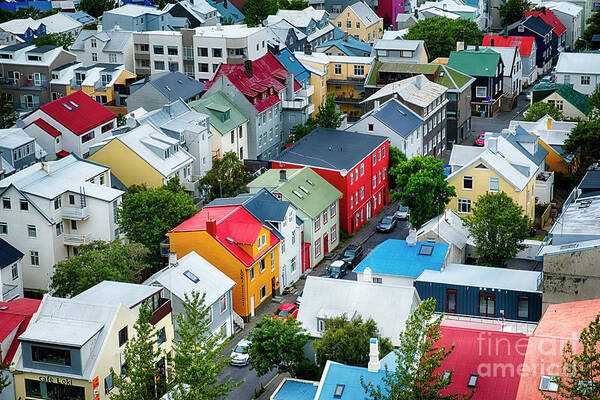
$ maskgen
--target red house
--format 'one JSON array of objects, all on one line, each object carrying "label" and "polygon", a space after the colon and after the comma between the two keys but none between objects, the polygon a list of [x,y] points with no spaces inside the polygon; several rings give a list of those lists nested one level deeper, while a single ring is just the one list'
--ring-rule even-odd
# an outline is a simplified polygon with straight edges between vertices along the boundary
[{"label": "red house", "polygon": [[356,231],[370,218],[381,210],[389,201],[389,186],[387,176],[388,169],[389,141],[388,137],[355,133],[330,129],[319,128],[304,137],[292,146],[285,150],[272,161],[272,168],[301,168],[306,166],[311,168],[332,185],[342,192],[342,196],[339,201],[339,219],[341,229],[350,234]]}]

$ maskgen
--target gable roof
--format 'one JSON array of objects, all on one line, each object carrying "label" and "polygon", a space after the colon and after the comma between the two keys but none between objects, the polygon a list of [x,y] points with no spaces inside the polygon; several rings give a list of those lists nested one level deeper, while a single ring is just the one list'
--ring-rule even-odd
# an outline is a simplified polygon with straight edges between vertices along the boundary
[{"label": "gable roof", "polygon": [[97,19],[93,17],[84,11],[78,10],[74,12],[68,12],[62,13],[65,15],[79,22],[83,25],[85,25],[93,23],[97,21]]},{"label": "gable roof", "polygon": [[133,33],[129,31],[116,30],[104,31],[82,30],[79,34],[70,48],[70,50],[78,51],[82,51],[85,49],[84,42],[90,38],[94,38],[105,43],[102,52],[123,52],[128,44],[132,39]]},{"label": "gable roof", "polygon": [[40,109],[48,115],[75,134],[79,136],[99,126],[116,118],[115,114],[83,92],[78,91],[41,106]]},{"label": "gable roof", "polygon": [[[150,84],[157,90],[167,99],[176,100],[177,98],[181,98],[186,101],[200,94],[204,89],[204,84],[201,82],[179,72],[174,72],[166,71],[161,73],[153,74],[143,79],[137,81],[132,84],[132,87],[140,87],[146,84]],[[133,95],[136,92],[132,91]]]},{"label": "gable roof", "polygon": [[559,55],[559,59],[556,65],[556,73],[571,73],[578,74],[576,73],[587,74],[600,74],[600,54],[596,53],[573,53],[561,52]]},{"label": "gable roof", "polygon": [[[378,108],[373,110],[361,117],[361,120],[369,116],[371,116],[379,121],[401,137],[406,138],[418,128],[425,121],[410,109],[395,98],[391,98]],[[349,126],[346,130],[351,130],[353,126]]]},{"label": "gable roof", "polygon": [[[203,96],[201,99],[193,101],[188,104],[192,109],[210,116],[210,124],[222,135],[228,134],[230,132],[241,125],[249,121],[249,120],[236,105],[227,98],[223,93],[219,91],[209,96]],[[229,119],[224,122],[224,113],[228,111],[229,113]]]},{"label": "gable roof", "polygon": [[83,303],[109,305],[117,305],[122,304],[131,309],[135,307],[150,297],[162,290],[158,287],[132,283],[105,280],[71,298],[75,301]]},{"label": "gable roof", "polygon": [[163,11],[156,8],[157,7],[152,7],[130,3],[104,12],[104,13],[133,17],[137,17],[148,14],[159,15],[163,13]]},{"label": "gable roof", "polygon": [[318,10],[310,6],[302,10],[278,10],[276,15],[269,15],[266,21],[268,26],[283,19],[284,19],[292,25],[296,27],[306,28],[313,21],[320,21],[327,12],[324,10]]},{"label": "gable roof", "polygon": [[[369,268],[373,274],[377,274],[416,278],[426,269],[438,271],[443,267],[449,247],[446,243],[418,242],[413,246],[408,245],[406,240],[388,239],[376,246],[371,253],[366,256],[354,270],[356,272],[365,272],[366,268]],[[432,247],[430,255],[423,253],[430,245]]]},{"label": "gable roof", "polygon": [[17,339],[26,329],[30,321],[32,316],[39,308],[41,300],[36,299],[23,298],[0,303],[0,342],[4,341],[8,335],[17,329],[16,334],[9,346],[7,350],[0,355],[0,362],[6,366],[10,365],[18,348],[20,343]]},{"label": "gable roof", "polygon": [[[545,22],[539,17],[533,16],[529,16],[521,23],[526,27],[532,31],[542,36],[544,36],[552,31],[553,27]],[[515,25],[516,26],[520,25],[518,21]],[[511,29],[510,25],[508,29]]]},{"label": "gable roof", "polygon": [[[504,47],[518,47],[521,56],[530,56],[535,40],[532,36],[507,36],[507,37],[496,35],[485,35],[483,41],[483,46]],[[492,46],[492,40],[494,41]]]},{"label": "gable roof", "polygon": [[478,51],[472,50],[452,51],[449,58],[448,65],[449,66],[471,76],[475,76],[492,77],[496,76],[498,64],[501,60],[501,55],[493,50],[489,49],[481,49]]},{"label": "gable roof", "polygon": [[429,232],[435,232],[440,237],[449,243],[453,244],[460,249],[464,249],[466,244],[474,244],[468,229],[464,226],[462,218],[452,209],[448,209],[438,216],[434,217],[421,226],[421,227],[416,234],[417,239],[421,236]]},{"label": "gable roof", "polygon": [[381,18],[374,12],[372,8],[368,6],[364,1],[358,1],[348,6],[356,15],[363,23],[367,27],[371,26],[377,23]]},{"label": "gable roof", "polygon": [[532,161],[536,165],[542,165],[545,159],[549,152],[543,146],[539,146],[536,144],[534,144],[535,151],[532,154],[522,143],[537,143],[537,138],[530,134],[519,129],[514,133],[516,134],[504,133],[500,134],[510,143],[524,155]]},{"label": "gable roof", "polygon": [[45,25],[47,34],[67,32],[70,31],[80,29],[83,27],[82,23],[62,13],[57,13],[40,19],[36,21]]},{"label": "gable roof", "polygon": [[318,51],[323,51],[319,49],[327,48],[332,46],[337,48],[341,51],[348,56],[361,56],[364,54],[370,54],[372,50],[371,44],[361,41],[350,35],[346,38],[330,40],[319,45],[316,49]]},{"label": "gable roof", "polygon": [[552,27],[553,31],[556,35],[556,36],[560,36],[565,33],[567,29],[564,25],[555,15],[549,8],[544,8],[543,11],[525,11],[524,15],[527,17],[532,16],[536,17],[540,17],[544,22]]},{"label": "gable roof", "polygon": [[425,76],[421,74],[395,82],[387,84],[367,98],[362,103],[371,101],[394,94],[398,94],[403,100],[421,107],[425,107],[429,105],[441,96],[448,90],[447,87],[428,80]]},{"label": "gable roof", "polygon": [[299,82],[305,81],[310,85],[310,73],[305,67],[295,56],[290,50],[286,47],[277,54],[274,55],[279,61],[288,71],[294,75],[295,79]]},{"label": "gable roof", "polygon": [[230,17],[232,18],[234,24],[238,23],[243,21],[245,17],[243,13],[235,7],[233,3],[229,1],[224,1],[218,2],[214,0],[209,0],[208,3],[217,9],[218,12],[221,16],[223,22]]},{"label": "gable roof", "polygon": [[331,129],[317,128],[278,155],[273,161],[341,171],[352,169],[379,146],[389,140],[387,137],[368,134],[363,134]]},{"label": "gable roof", "polygon": [[25,255],[21,251],[14,247],[4,240],[5,239],[0,238],[0,270],[11,265],[23,257]]},{"label": "gable roof", "polygon": [[562,98],[584,114],[587,115],[593,108],[589,102],[587,96],[574,89],[572,84],[559,84],[550,82],[548,83],[539,83],[532,88],[533,92],[544,92],[544,97],[537,101],[542,101],[555,92],[562,97]]}]

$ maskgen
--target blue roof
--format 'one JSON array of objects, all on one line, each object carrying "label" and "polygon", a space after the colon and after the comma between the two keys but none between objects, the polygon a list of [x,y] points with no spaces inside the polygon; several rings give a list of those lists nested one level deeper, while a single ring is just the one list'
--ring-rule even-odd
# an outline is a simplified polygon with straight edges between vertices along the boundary
[{"label": "blue roof", "polygon": [[94,23],[98,20],[85,12],[80,10],[72,13],[62,13],[65,15],[79,22],[84,25]]},{"label": "blue roof", "polygon": [[[221,22],[225,21],[228,17],[232,18],[234,24],[237,23],[242,22],[245,18],[244,14],[235,7],[231,1],[223,1],[218,3],[214,0],[209,0],[208,3],[217,9],[217,11],[221,14],[221,18],[222,18]],[[227,6],[224,5],[227,3]]]},{"label": "blue roof", "polygon": [[26,1],[4,2],[0,2],[0,8],[4,9],[11,12],[15,12],[17,9],[22,8],[32,7],[36,9],[41,11],[45,11],[52,10],[52,6],[51,1],[43,1],[37,0],[39,1]]},{"label": "blue roof", "polygon": [[141,5],[146,6],[153,7],[154,5],[153,1],[151,0],[121,0],[122,5],[131,4]]},{"label": "blue roof", "polygon": [[350,56],[363,56],[363,52],[364,53],[370,54],[372,50],[372,45],[368,43],[359,40],[348,34],[348,40],[344,42],[344,38],[332,40],[325,42],[317,47],[318,48],[333,46],[335,46],[342,51],[345,55]]},{"label": "blue roof", "polygon": [[[365,268],[369,267],[373,274],[381,274],[398,276],[416,278],[426,269],[440,271],[444,263],[449,247],[449,245],[444,243],[422,242],[417,242],[415,246],[409,246],[405,240],[392,239],[388,239],[376,247],[355,269],[356,272],[364,272]],[[419,254],[422,250],[432,250],[431,255]],[[432,249],[426,246],[434,247]]]},{"label": "blue roof", "polygon": [[318,383],[304,382],[287,379],[279,389],[272,397],[273,400],[313,400],[318,388]]},{"label": "blue roof", "polygon": [[167,72],[156,73],[149,76],[134,83],[133,86],[140,86],[149,83],[157,89],[165,98],[169,98],[173,101],[181,97],[184,101],[186,101],[196,96],[202,92],[204,88],[204,84],[180,72],[175,72],[165,71]]},{"label": "blue roof", "polygon": [[310,73],[298,59],[294,55],[289,49],[285,48],[278,53],[280,54],[275,54],[275,56],[288,71],[292,73],[298,82],[302,84],[304,80],[308,86],[310,83]]},{"label": "blue roof", "polygon": [[413,132],[423,123],[422,119],[396,99],[392,98],[382,105],[379,111],[374,111],[372,115],[375,118],[404,138],[408,137]]},{"label": "blue roof", "polygon": [[533,31],[543,36],[547,34],[552,31],[553,27],[545,22],[539,17],[530,16],[524,21],[523,25]]}]

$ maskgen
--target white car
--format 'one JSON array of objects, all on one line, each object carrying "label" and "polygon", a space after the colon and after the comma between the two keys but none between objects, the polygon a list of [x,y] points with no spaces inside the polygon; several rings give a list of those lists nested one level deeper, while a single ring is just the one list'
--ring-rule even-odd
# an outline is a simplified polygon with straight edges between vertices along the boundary
[{"label": "white car", "polygon": [[410,214],[409,209],[408,207],[400,204],[397,211],[395,212],[394,217],[395,219],[400,220],[404,220],[408,219]]},{"label": "white car", "polygon": [[236,366],[246,366],[250,363],[250,358],[248,353],[248,349],[250,341],[246,339],[241,339],[237,344],[232,351],[230,356],[231,358],[230,364]]}]

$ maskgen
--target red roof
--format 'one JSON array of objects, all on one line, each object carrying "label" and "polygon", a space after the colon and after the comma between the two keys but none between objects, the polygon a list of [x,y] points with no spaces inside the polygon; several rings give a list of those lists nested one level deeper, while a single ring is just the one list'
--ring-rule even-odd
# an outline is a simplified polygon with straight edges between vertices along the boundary
[{"label": "red roof", "polygon": [[3,364],[9,366],[19,345],[18,337],[24,332],[33,314],[38,310],[41,300],[23,298],[6,302],[0,302],[0,308],[7,307],[6,309],[0,310],[0,341],[3,341],[14,329],[18,327],[17,333],[11,343],[6,354],[3,354],[4,360]]},{"label": "red roof", "polygon": [[199,212],[169,232],[184,232],[203,231],[207,230],[206,225],[207,220],[214,219],[217,227],[216,232],[215,239],[229,251],[245,265],[250,266],[259,259],[280,241],[270,230],[270,242],[271,246],[262,251],[253,259],[239,244],[244,244],[251,245],[257,242],[258,237],[263,224],[259,221],[241,206],[237,206],[211,207],[205,207]]},{"label": "red roof", "polygon": [[494,47],[518,47],[521,56],[530,56],[535,39],[529,36],[507,36],[509,37],[490,35],[485,35],[483,41],[483,46],[491,46],[491,39],[495,40],[494,41]]},{"label": "red roof", "polygon": [[600,311],[600,299],[549,305],[539,322],[533,334],[530,338],[523,366],[523,370],[516,399],[527,400],[543,399],[539,390],[541,375],[551,376],[556,375],[565,378],[562,367],[563,356],[562,351],[567,342],[570,341],[575,352],[581,352],[582,347],[578,342],[580,333],[593,320]]},{"label": "red roof", "polygon": [[[238,90],[243,93],[254,106],[258,112],[262,112],[276,104],[280,101],[278,94],[281,90],[285,89],[285,76],[290,73],[277,59],[272,53],[268,52],[263,57],[251,62],[252,68],[252,76],[247,75],[245,64],[221,64],[212,80],[206,83],[205,89],[210,88],[221,75],[225,75]],[[301,85],[294,78],[294,90],[295,92],[301,89]]]},{"label": "red roof", "polygon": [[44,105],[39,108],[78,136],[83,134],[111,120],[116,118],[116,115],[105,107],[97,102],[88,95],[81,91],[78,91],[71,94]]},{"label": "red roof", "polygon": [[47,133],[54,137],[57,137],[61,135],[61,133],[53,127],[46,122],[40,118],[31,123],[36,125],[39,127]]},{"label": "red roof", "polygon": [[539,17],[547,24],[553,27],[553,30],[556,35],[560,37],[562,34],[566,32],[566,28],[562,22],[556,17],[552,10],[545,8],[544,11],[525,11],[525,17],[533,16],[534,17]]},{"label": "red roof", "polygon": [[[491,399],[498,400],[514,400],[518,389],[520,378],[519,372],[525,356],[528,340],[527,335],[494,331],[441,326],[442,337],[437,344],[449,349],[453,344],[455,347],[451,354],[442,362],[442,366],[435,373],[439,373],[445,370],[452,370],[451,383],[443,394],[458,393],[468,394],[472,391],[467,385],[471,374],[479,374],[473,399],[487,400]],[[502,368],[498,374],[498,365]]]},{"label": "red roof", "polygon": [[56,155],[60,157],[67,157],[70,153],[64,150],[62,150],[56,153]]}]

